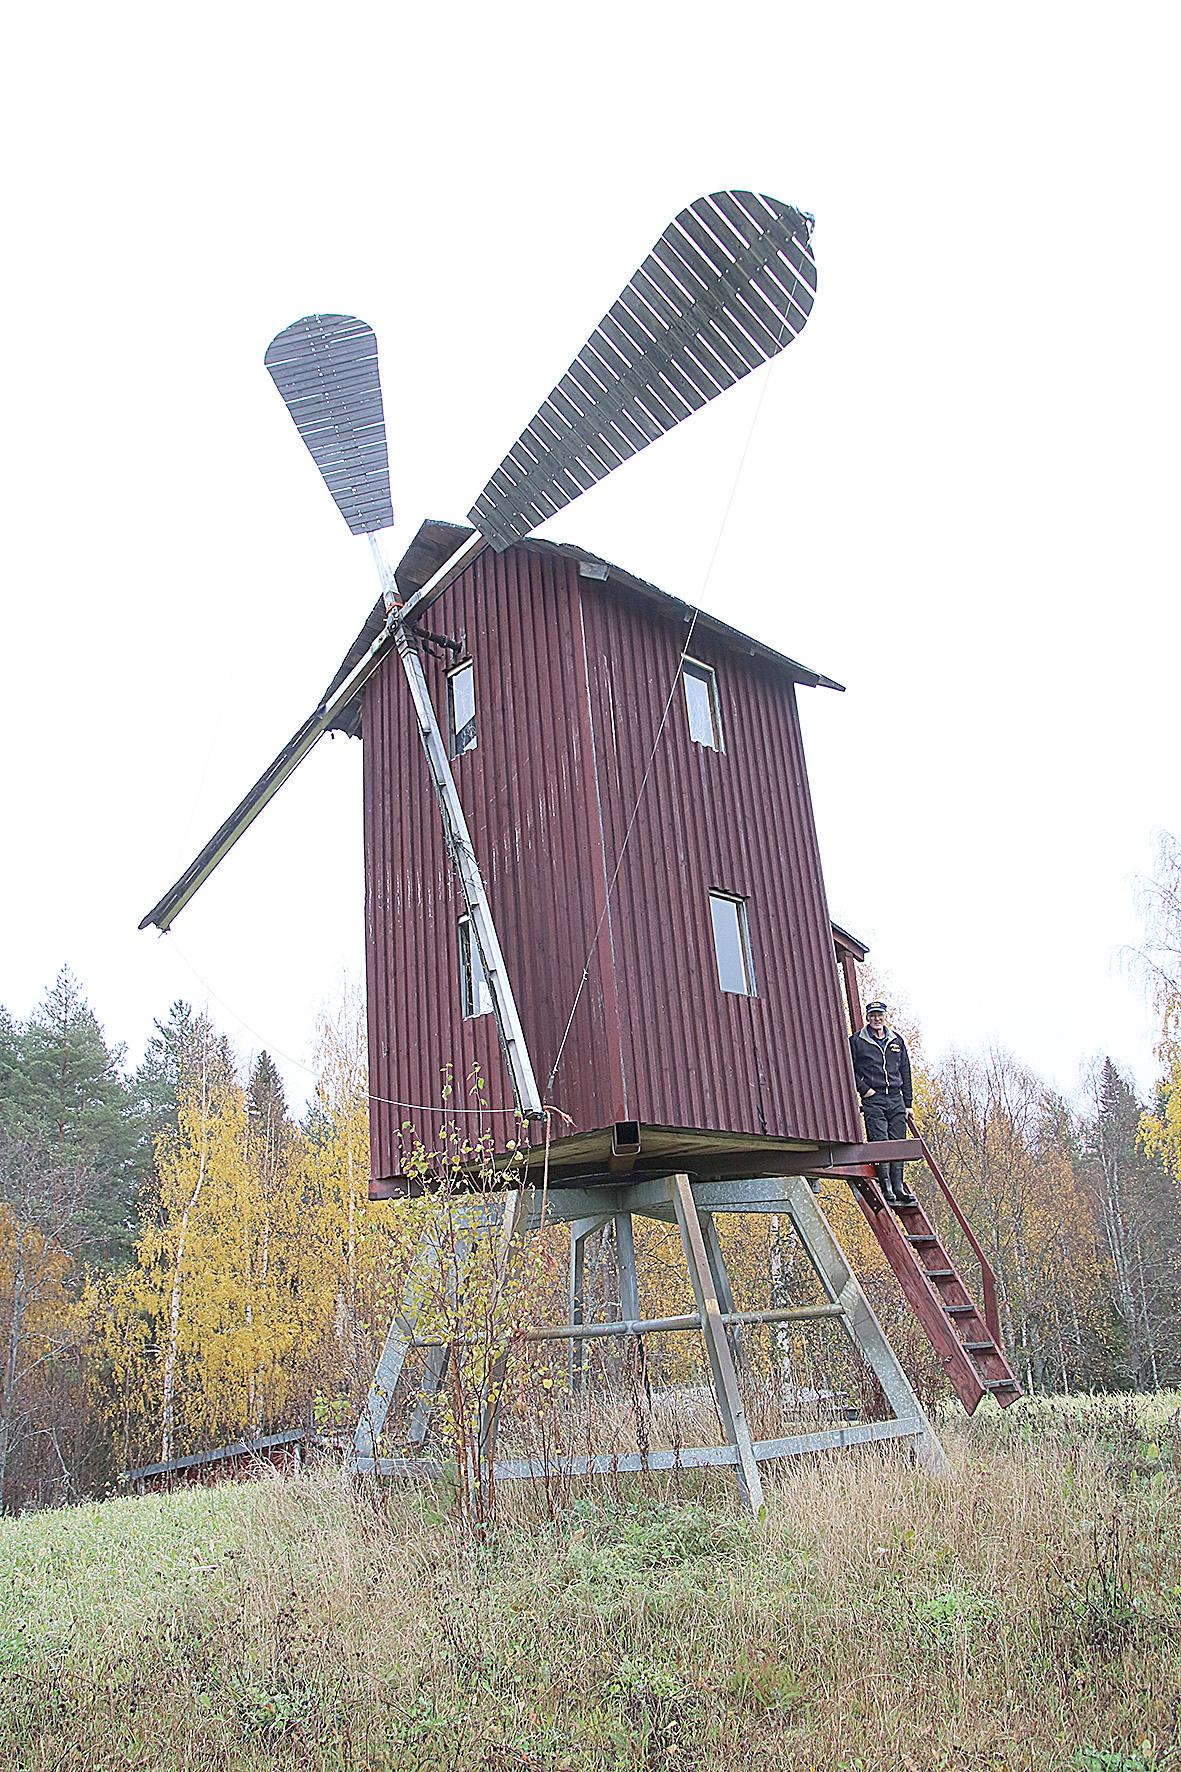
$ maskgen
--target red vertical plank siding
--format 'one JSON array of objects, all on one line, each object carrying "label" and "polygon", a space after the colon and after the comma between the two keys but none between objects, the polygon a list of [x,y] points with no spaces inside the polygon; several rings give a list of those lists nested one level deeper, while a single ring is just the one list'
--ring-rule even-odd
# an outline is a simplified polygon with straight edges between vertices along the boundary
[{"label": "red vertical plank siding", "polygon": [[[609,870],[614,868],[650,756],[653,762],[615,888],[617,947],[631,1116],[643,1122],[789,1137],[854,1140],[861,1136],[831,950],[831,937],[793,686],[772,661],[730,649],[699,625],[690,642],[690,653],[716,670],[725,751],[715,752],[690,740],[682,685],[668,701],[689,627],[619,587],[584,580],[582,590],[596,731],[606,752],[599,773],[614,789],[607,820]],[[725,992],[718,985],[708,898],[711,887],[746,898],[758,994],[750,999]],[[651,751],[667,703],[668,716],[660,743]]]},{"label": "red vertical plank siding", "polygon": [[[575,568],[565,559],[512,550],[501,556],[486,552],[431,608],[428,626],[469,646],[475,677],[477,747],[452,764],[543,1095],[595,931],[604,894],[592,775],[586,760],[588,727]],[[372,1096],[371,1143],[374,1175],[399,1172],[398,1132],[405,1120],[433,1147],[443,1118],[444,1073],[450,1065],[454,1081],[450,1105],[468,1111],[470,1128],[493,1130],[499,1147],[514,1131],[512,1093],[492,1015],[463,1019],[459,991],[458,919],[464,909],[449,859],[401,664],[391,657],[367,688],[363,716],[367,898],[367,973]],[[583,1132],[619,1116],[619,1035],[613,976],[605,982],[596,952],[551,1098]],[[424,672],[440,723],[446,729],[448,660],[423,655]],[[477,1119],[471,1081],[478,1065],[489,1113]]]},{"label": "red vertical plank siding", "polygon": [[[427,626],[462,642],[474,663],[477,748],[452,764],[543,1095],[571,1117],[578,1132],[620,1120],[807,1139],[860,1139],[793,685],[773,662],[730,649],[699,627],[690,651],[716,670],[726,751],[718,754],[689,740],[683,690],[677,683],[643,797],[636,803],[688,629],[678,618],[611,583],[580,579],[576,560],[538,546],[486,553],[432,606]],[[444,1118],[445,1073],[454,1077],[450,1107],[476,1108],[469,1079],[479,1067],[487,1111],[467,1125],[512,1137],[512,1093],[491,1015],[463,1020],[459,995],[458,894],[400,662],[390,657],[367,686],[363,711],[367,968],[374,1176],[398,1173],[403,1122],[433,1146]],[[751,1000],[719,990],[708,899],[711,886],[747,898],[758,995]],[[423,656],[429,691],[445,728],[447,658]],[[589,954],[589,968],[551,1089],[547,1087]],[[635,823],[609,904],[607,892],[633,812]]]}]

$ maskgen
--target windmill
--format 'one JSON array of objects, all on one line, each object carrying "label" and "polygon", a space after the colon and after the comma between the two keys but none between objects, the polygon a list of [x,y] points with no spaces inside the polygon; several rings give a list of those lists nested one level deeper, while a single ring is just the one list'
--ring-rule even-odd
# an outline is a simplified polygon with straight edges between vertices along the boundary
[{"label": "windmill", "polygon": [[810,244],[812,219],[786,204],[748,192],[728,191],[699,199],[677,215],[477,497],[468,515],[474,530],[415,594],[403,600],[377,538],[394,524],[376,340],[371,328],[351,315],[313,315],[297,321],[272,340],[264,361],[351,534],[369,538],[389,619],[345,681],[309,716],[190,867],[140,922],[164,932],[278,790],[361,691],[392,647],[399,654],[415,709],[451,856],[475,934],[518,1109],[527,1120],[542,1116],[541,1096],[439,723],[423,677],[415,631],[432,602],[488,547],[500,551],[527,535],[611,471],[782,350],[804,328],[815,296],[815,266]]},{"label": "windmill", "polygon": [[[382,598],[319,704],[178,881],[141,922],[165,930],[326,731],[372,721],[376,779],[367,788],[371,1063],[385,1040],[396,967],[375,948],[400,936],[431,845],[440,837],[463,914],[436,908],[410,950],[417,961],[443,956],[427,1007],[443,997],[458,942],[465,1040],[487,999],[515,1113],[536,1127],[566,1052],[595,1076],[579,1135],[558,1141],[553,1174],[564,1190],[550,1213],[572,1223],[571,1340],[582,1311],[582,1246],[598,1226],[615,1225],[624,1323],[641,1328],[631,1233],[634,1210],[680,1223],[706,1343],[728,1445],[720,1450],[757,1508],[758,1459],[813,1449],[818,1440],[752,1450],[734,1370],[735,1312],[712,1218],[714,1210],[777,1210],[792,1219],[838,1318],[873,1367],[896,1411],[889,1433],[913,1441],[934,1465],[943,1455],[804,1178],[830,1173],[867,1183],[873,1172],[860,1133],[794,706],[795,685],[840,686],[592,557],[530,540],[535,529],[639,451],[784,349],[804,327],[816,293],[811,218],[790,205],[746,191],[720,191],[689,204],[668,227],[472,504],[467,527],[425,524],[398,568],[387,562],[379,537],[394,525],[376,342],[367,324],[348,315],[305,316],[273,339],[264,362],[351,533],[369,538]],[[632,1078],[644,1065],[621,1004],[628,971],[601,951],[614,942],[612,900],[652,766],[656,763],[678,683],[685,688],[687,731],[706,796],[721,794],[714,764],[727,755],[752,831],[773,798],[751,760],[760,743],[783,778],[785,828],[761,827],[759,854],[782,851],[763,885],[767,928],[784,896],[792,913],[757,964],[745,886],[715,879],[685,924],[716,955],[717,989],[696,969],[693,987],[719,998],[718,1017],[743,1100],[727,1107],[723,1075],[702,1081],[692,1027],[676,1064],[699,1088],[694,1100],[650,1076],[644,1114]],[[507,621],[530,572],[535,653],[568,669],[558,697],[570,719],[528,733],[484,798],[463,772],[480,760],[466,662],[474,646],[423,626],[433,605],[467,633]],[[959,1298],[959,1280],[925,1217],[902,1233],[865,1188],[865,1212],[963,1395],[1017,1394],[992,1329]],[[542,770],[536,798],[560,799],[544,776],[544,751],[552,743],[588,821],[565,845],[598,847],[601,883],[578,854],[566,865],[571,936],[550,958],[577,977],[585,934],[592,932],[565,1029],[538,1010],[527,965],[529,914],[541,915],[555,856],[549,828],[566,808],[504,818],[516,771]],[[639,701],[660,677],[651,754],[636,793],[599,772],[605,717],[596,707],[589,648],[617,621],[631,619],[636,643],[668,652],[670,694],[658,668],[628,690]],[[414,1335],[402,1319],[391,1331],[356,1446],[359,1463],[379,1464],[381,1421]],[[439,816],[433,838],[401,829],[422,822],[405,748],[418,743]],[[387,1197],[407,1187],[382,1139],[376,1114],[372,1197]],[[672,929],[665,996],[688,988],[692,945]],[[718,671],[726,659],[751,686],[724,710]],[[513,898],[515,969],[506,962],[504,904]],[[490,753],[503,737],[505,709],[483,732]],[[546,1091],[535,1064],[539,1038],[549,1041]],[[751,850],[750,832],[735,824],[731,854]],[[750,735],[748,744],[725,743],[731,717]],[[489,866],[498,867],[499,923],[489,890]],[[619,629],[614,654],[625,664],[629,632]],[[526,1226],[527,1189],[509,1209]],[[493,669],[508,671],[513,649],[503,644]],[[375,1093],[397,1106],[398,1078]],[[920,1147],[905,1140],[889,1154],[915,1158]],[[608,858],[608,824],[626,826]],[[916,1248],[938,1256],[935,1270],[919,1265]],[[415,1040],[446,1059],[446,1041]],[[661,866],[659,833],[647,865]],[[793,1019],[807,1034],[791,1048]],[[966,1335],[947,1328],[957,1310]],[[388,887],[399,868],[406,892]]]}]

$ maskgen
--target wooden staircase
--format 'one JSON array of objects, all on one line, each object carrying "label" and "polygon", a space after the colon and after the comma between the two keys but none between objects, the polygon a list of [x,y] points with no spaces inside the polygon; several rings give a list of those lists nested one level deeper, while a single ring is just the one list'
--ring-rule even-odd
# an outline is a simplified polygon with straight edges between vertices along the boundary
[{"label": "wooden staircase", "polygon": [[928,1336],[959,1400],[970,1415],[985,1395],[992,1395],[1003,1408],[1023,1394],[1004,1354],[1000,1330],[996,1276],[970,1224],[909,1114],[910,1133],[922,1144],[924,1160],[961,1227],[981,1269],[982,1310],[978,1306],[921,1204],[886,1206],[875,1181],[863,1180],[855,1189],[860,1207],[908,1302]]}]

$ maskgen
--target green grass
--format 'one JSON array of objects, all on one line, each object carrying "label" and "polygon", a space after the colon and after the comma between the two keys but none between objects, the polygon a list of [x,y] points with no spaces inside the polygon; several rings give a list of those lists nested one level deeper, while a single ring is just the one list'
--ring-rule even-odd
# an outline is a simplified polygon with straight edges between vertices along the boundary
[{"label": "green grass", "polygon": [[462,1542],[433,1497],[352,1486],[334,1469],[0,1521],[0,1763],[19,1772],[144,1768],[363,1767],[612,1772],[635,1768],[824,1768],[827,1772],[1140,1771],[1181,1767],[1181,1455],[1177,1399],[1022,1406],[943,1423],[955,1480],[934,1484],[897,1454],[863,1453],[799,1463],[775,1476],[762,1529],[738,1518],[717,1475],[644,1489],[606,1483],[543,1520],[537,1490],[501,1490],[505,1519],[480,1545]]}]

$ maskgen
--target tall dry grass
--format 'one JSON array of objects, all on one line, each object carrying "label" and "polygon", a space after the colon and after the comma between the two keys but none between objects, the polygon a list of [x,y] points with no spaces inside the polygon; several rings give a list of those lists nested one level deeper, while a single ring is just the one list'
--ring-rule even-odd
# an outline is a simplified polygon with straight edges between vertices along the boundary
[{"label": "tall dry grass", "polygon": [[0,1522],[0,1763],[17,1769],[332,1767],[417,1769],[820,1768],[863,1772],[1085,1767],[1117,1772],[1181,1765],[1181,1490],[1175,1401],[1151,1416],[1130,1405],[1040,1406],[943,1425],[954,1479],[935,1484],[894,1450],[817,1458],[770,1474],[768,1519],[761,1530],[739,1518],[718,1472],[585,1484],[543,1522],[533,1493],[501,1486],[497,1521],[480,1540],[460,1536],[441,1497],[353,1484],[336,1469]]}]

